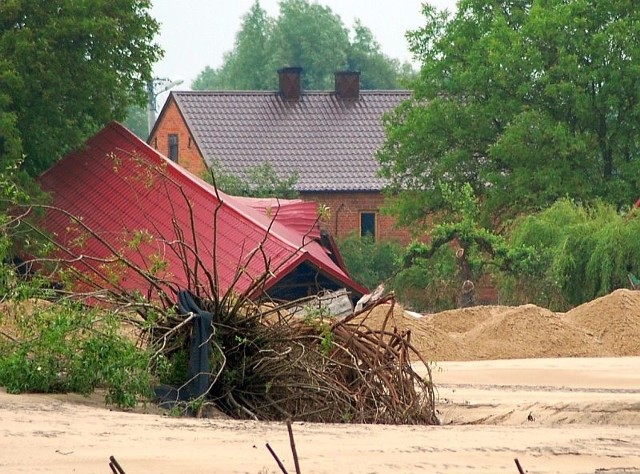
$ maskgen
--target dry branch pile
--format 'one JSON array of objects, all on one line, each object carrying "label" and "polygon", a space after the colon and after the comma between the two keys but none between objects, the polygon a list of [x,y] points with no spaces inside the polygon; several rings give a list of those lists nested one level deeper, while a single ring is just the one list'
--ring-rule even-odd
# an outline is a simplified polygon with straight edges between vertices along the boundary
[{"label": "dry branch pile", "polygon": [[[253,305],[241,306],[235,311],[217,309],[210,301],[200,300],[198,305],[213,314],[213,333],[209,341],[211,347],[209,388],[201,401],[213,404],[216,408],[233,417],[263,420],[291,420],[322,422],[437,424],[434,411],[434,396],[429,366],[425,361],[428,377],[424,379],[414,371],[410,360],[422,357],[410,343],[411,331],[400,332],[390,324],[377,329],[367,327],[367,312],[359,315],[356,323],[353,316],[337,323],[320,314],[302,320],[277,307],[270,309]],[[183,325],[177,330],[154,336],[169,358],[180,349],[184,351],[190,325]],[[389,316],[393,310],[393,297],[387,297],[383,302],[390,303]]]}]

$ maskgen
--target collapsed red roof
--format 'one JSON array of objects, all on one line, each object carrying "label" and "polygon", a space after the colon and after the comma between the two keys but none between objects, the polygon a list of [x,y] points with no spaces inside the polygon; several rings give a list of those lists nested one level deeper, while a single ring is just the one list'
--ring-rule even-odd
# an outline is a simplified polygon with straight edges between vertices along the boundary
[{"label": "collapsed red roof", "polygon": [[[333,290],[345,287],[355,299],[368,291],[354,281],[320,243],[315,211],[311,217],[309,204],[297,200],[281,206],[277,201],[248,200],[225,195],[164,157],[115,121],[88,140],[83,148],[69,154],[38,178],[42,189],[52,195],[52,201],[44,225],[69,259],[72,266],[101,286],[107,285],[131,291],[137,290],[154,298],[159,283],[163,290],[189,289],[199,294],[204,286],[215,286],[219,295],[231,290],[240,293],[252,290],[254,298],[263,292],[277,298],[292,299],[316,293],[323,289]],[[114,252],[145,271],[139,273],[121,262],[111,262]],[[268,275],[262,286],[253,289],[252,284],[264,275]]]}]

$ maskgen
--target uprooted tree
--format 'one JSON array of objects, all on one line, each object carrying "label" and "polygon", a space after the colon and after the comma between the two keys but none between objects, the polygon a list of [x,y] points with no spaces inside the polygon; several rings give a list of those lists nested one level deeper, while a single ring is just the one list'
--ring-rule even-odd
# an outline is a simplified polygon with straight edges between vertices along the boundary
[{"label": "uprooted tree", "polygon": [[[96,307],[110,308],[135,326],[150,356],[150,369],[164,386],[175,407],[193,411],[208,404],[233,417],[266,420],[290,419],[329,422],[403,423],[437,423],[429,362],[412,346],[410,331],[400,332],[389,322],[393,307],[393,295],[383,300],[391,305],[383,327],[369,327],[367,320],[368,310],[338,322],[321,308],[308,310],[303,318],[288,310],[293,304],[267,296],[266,283],[287,261],[274,265],[267,248],[270,226],[256,246],[243,252],[228,288],[221,287],[215,239],[219,211],[226,205],[225,196],[215,191],[217,200],[210,217],[210,229],[214,236],[213,248],[203,249],[198,246],[193,203],[164,165],[146,162],[142,157],[123,153],[112,157],[114,173],[124,170],[133,170],[127,178],[144,181],[144,189],[164,190],[179,189],[183,200],[173,206],[186,208],[190,225],[184,227],[175,214],[166,217],[166,223],[155,222],[143,229],[122,229],[119,244],[105,237],[103,230],[89,226],[82,217],[52,205],[21,207],[20,224],[55,249],[50,254],[33,256],[31,263],[42,272],[50,271],[64,286],[63,295]],[[37,208],[46,211],[48,219],[61,218],[68,220],[68,239],[64,240],[42,230],[27,216]],[[182,288],[168,271],[163,256],[154,248],[179,257],[187,282]],[[246,275],[250,264],[254,259],[263,262],[260,275]],[[89,240],[108,250],[108,256],[93,254]],[[144,288],[130,288],[124,281],[134,277],[145,283]],[[417,360],[424,364],[424,375],[420,375],[411,363]],[[303,244],[294,253],[301,251],[310,239],[302,238]],[[213,266],[209,265],[203,255],[212,256]],[[271,218],[272,224],[277,218],[277,208]],[[194,337],[198,334],[207,336],[202,341]],[[201,367],[209,367],[203,375]]]}]

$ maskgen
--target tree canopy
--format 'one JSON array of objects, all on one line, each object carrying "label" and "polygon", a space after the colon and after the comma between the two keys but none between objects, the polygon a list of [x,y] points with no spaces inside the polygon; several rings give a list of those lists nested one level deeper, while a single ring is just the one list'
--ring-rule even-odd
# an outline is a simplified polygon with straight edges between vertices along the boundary
[{"label": "tree canopy", "polygon": [[280,15],[274,19],[269,17],[257,0],[244,18],[240,29],[237,34],[233,50],[226,54],[222,64],[218,69],[205,68],[191,85],[195,90],[272,90],[277,88],[276,70],[286,66],[301,66],[305,72],[302,77],[304,89],[326,90],[332,88],[334,71],[348,69],[361,71],[362,89],[394,89],[399,87],[400,78],[410,74],[411,67],[383,54],[371,31],[357,20],[352,34],[340,18],[329,8],[304,0],[284,0],[280,2]]},{"label": "tree canopy", "polygon": [[37,174],[48,167],[66,152],[82,143],[84,139],[111,120],[123,120],[126,116],[127,107],[133,103],[144,103],[144,84],[151,76],[152,65],[161,56],[161,50],[153,41],[159,26],[149,14],[150,0],[93,0],[89,2],[62,0],[39,2],[28,0],[7,0],[0,3],[0,160],[20,160],[24,154],[24,168],[32,174]]},{"label": "tree canopy", "polygon": [[389,192],[403,221],[413,223],[445,207],[439,181],[457,184],[471,183],[486,215],[503,216],[545,208],[565,195],[585,202],[599,197],[617,206],[632,205],[640,192],[639,120],[640,108],[640,12],[631,1],[559,0],[460,0],[455,17],[424,5],[425,26],[408,34],[412,51],[422,60],[421,74],[414,84],[414,97],[385,118],[388,138],[379,155],[383,175],[389,179]]}]

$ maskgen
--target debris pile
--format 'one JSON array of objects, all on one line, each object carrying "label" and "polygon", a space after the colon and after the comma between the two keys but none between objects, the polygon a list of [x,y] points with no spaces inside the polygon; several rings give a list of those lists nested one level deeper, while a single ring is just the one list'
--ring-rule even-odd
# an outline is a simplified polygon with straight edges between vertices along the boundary
[{"label": "debris pile", "polygon": [[[320,312],[316,314],[308,313],[303,319],[282,308],[251,305],[217,308],[209,300],[197,300],[201,313],[211,315],[212,332],[203,343],[211,346],[207,372],[208,388],[197,399],[235,418],[249,418],[259,420],[286,420],[334,423],[339,422],[404,424],[436,424],[434,397],[429,364],[423,359],[428,375],[425,379],[415,371],[411,361],[421,360],[421,355],[412,344],[411,330],[402,330],[391,324],[395,303],[391,295],[380,301],[387,310],[386,322],[378,327],[368,326],[371,309],[338,321]],[[179,353],[186,351],[192,336],[191,324],[184,324],[185,318],[166,324],[164,334],[155,333],[152,345],[159,347],[169,359],[180,360]],[[175,400],[188,399],[193,406],[194,393],[189,391],[189,382],[202,375],[202,368],[196,368],[174,392]]]}]

